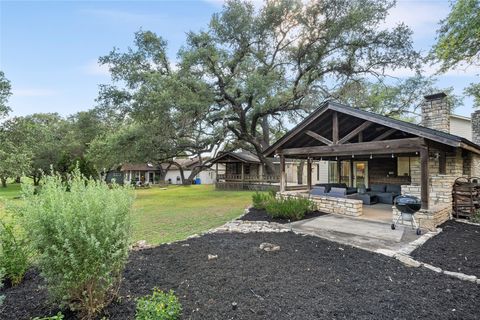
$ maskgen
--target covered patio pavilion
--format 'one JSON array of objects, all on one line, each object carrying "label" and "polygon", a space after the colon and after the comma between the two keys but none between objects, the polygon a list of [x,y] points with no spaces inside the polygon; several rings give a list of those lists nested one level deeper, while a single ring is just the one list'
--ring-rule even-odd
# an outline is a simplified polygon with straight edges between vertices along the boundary
[{"label": "covered patio pavilion", "polygon": [[[451,194],[453,181],[458,177],[470,174],[471,165],[480,153],[480,147],[468,140],[445,132],[398,120],[333,102],[326,102],[264,152],[265,156],[275,156],[280,158],[280,194],[291,196],[309,196],[313,186],[311,177],[312,163],[319,160],[328,160],[333,162],[329,169],[337,174],[329,174],[339,183],[344,183],[349,187],[359,187],[363,184],[366,188],[376,185],[399,185],[402,194],[415,195],[421,199],[422,209],[417,215],[423,228],[431,229],[449,218],[451,213],[452,199]],[[320,209],[327,212],[357,216],[364,215],[364,202],[354,196],[334,197],[328,195],[312,197]],[[307,159],[307,189],[300,192],[286,192],[285,158],[303,159]],[[399,214],[391,204],[382,208],[387,217],[394,218]],[[430,103],[446,98],[444,94],[426,97]]]}]

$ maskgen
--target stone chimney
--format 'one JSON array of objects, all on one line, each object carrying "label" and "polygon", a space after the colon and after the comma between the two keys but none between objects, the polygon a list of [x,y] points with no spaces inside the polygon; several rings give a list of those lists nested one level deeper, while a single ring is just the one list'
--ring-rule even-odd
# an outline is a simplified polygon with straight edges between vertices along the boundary
[{"label": "stone chimney", "polygon": [[480,110],[477,110],[471,114],[472,130],[472,141],[475,143],[480,145]]},{"label": "stone chimney", "polygon": [[421,125],[425,127],[442,131],[449,133],[450,131],[450,108],[447,99],[447,95],[443,92],[424,96],[424,100],[421,107],[421,117],[422,115]]}]

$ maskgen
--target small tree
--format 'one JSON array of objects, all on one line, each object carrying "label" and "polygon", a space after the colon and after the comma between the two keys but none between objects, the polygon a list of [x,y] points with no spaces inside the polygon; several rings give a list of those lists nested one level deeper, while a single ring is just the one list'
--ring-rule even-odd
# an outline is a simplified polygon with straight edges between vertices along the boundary
[{"label": "small tree", "polygon": [[38,255],[38,262],[42,273],[46,280],[50,293],[55,300],[75,311],[79,311],[82,317],[90,319],[111,301],[118,288],[122,272],[127,259],[130,236],[130,212],[133,200],[133,192],[127,188],[114,185],[110,188],[107,184],[101,181],[90,180],[82,176],[78,169],[65,182],[60,175],[46,176],[41,185],[41,191],[37,196],[32,185],[24,185],[23,189],[25,228]]}]

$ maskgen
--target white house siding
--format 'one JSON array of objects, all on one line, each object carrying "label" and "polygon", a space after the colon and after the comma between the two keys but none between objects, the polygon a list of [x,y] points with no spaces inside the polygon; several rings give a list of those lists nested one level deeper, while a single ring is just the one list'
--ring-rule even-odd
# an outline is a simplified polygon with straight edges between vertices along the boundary
[{"label": "white house siding", "polygon": [[472,124],[471,119],[467,118],[454,116],[450,116],[450,133],[459,136],[463,137],[471,141],[472,141]]},{"label": "white house siding", "polygon": [[[197,178],[197,177],[201,179],[201,184],[214,184],[216,180],[216,174],[214,169],[209,169],[211,170],[206,170],[199,173],[195,178]],[[166,182],[169,182],[169,179],[171,179],[171,184],[182,184],[180,171],[178,170],[172,170],[170,169],[167,173],[165,179]],[[185,170],[184,173],[185,178],[187,178],[191,174],[191,170]],[[177,177],[179,178],[177,181]]]}]

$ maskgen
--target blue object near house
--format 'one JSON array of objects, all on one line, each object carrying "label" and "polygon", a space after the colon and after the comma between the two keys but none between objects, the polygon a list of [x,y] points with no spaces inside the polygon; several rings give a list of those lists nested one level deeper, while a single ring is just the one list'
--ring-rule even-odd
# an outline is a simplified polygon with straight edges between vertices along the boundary
[{"label": "blue object near house", "polygon": [[199,178],[197,178],[194,180],[194,184],[201,184],[201,179]]}]

